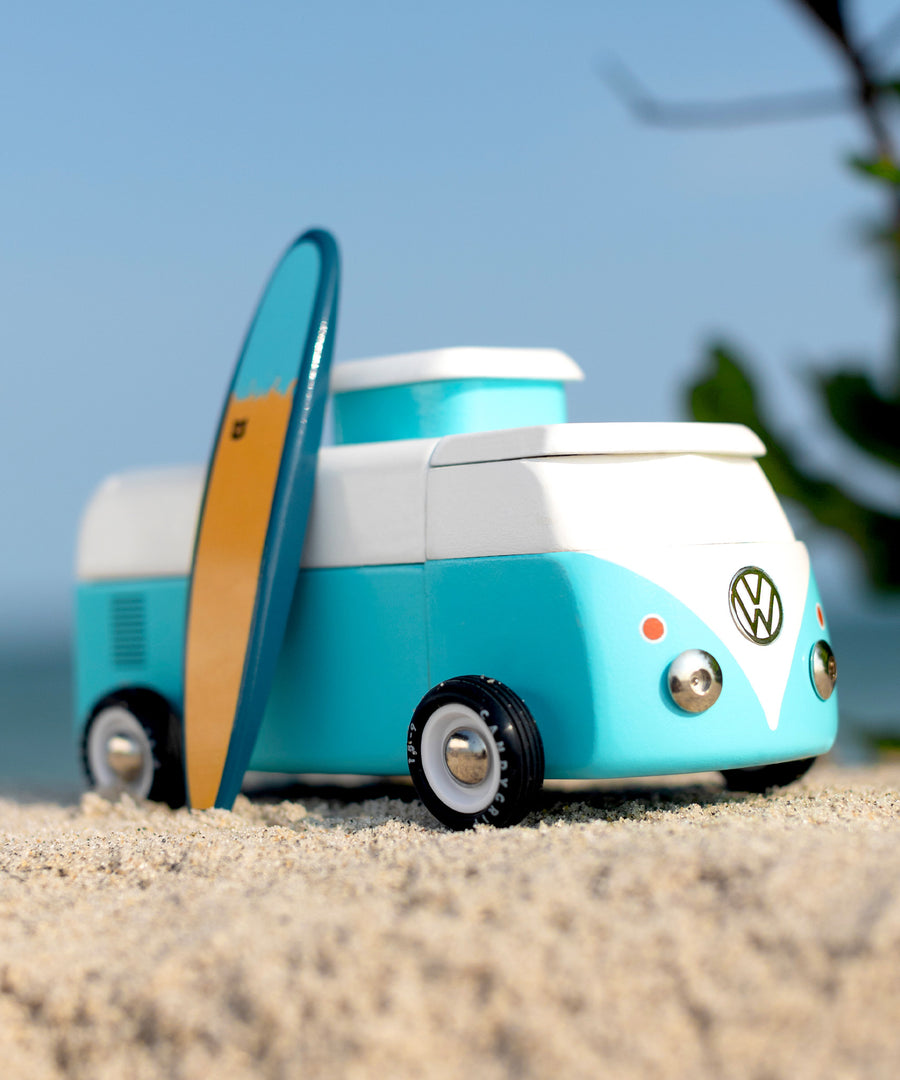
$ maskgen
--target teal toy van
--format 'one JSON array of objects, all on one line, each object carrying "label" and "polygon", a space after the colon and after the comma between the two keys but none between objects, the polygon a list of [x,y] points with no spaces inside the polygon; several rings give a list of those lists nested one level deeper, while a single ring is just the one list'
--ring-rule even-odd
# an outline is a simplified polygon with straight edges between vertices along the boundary
[{"label": "teal toy van", "polygon": [[[448,827],[515,823],[528,812],[543,779],[621,778],[718,769],[734,789],[759,790],[797,778],[833,744],[837,730],[836,666],[807,550],[796,538],[758,463],[765,447],[742,426],[686,423],[566,423],[565,384],[583,376],[572,360],[555,350],[448,349],[336,365],[330,380],[336,445],[321,448],[311,517],[282,653],[250,769],[283,773],[410,774],[424,803]],[[90,783],[177,805],[184,801],[181,724],[187,580],[204,478],[202,468],[180,467],[111,476],[93,495],[82,518],[77,555],[76,726]]]}]

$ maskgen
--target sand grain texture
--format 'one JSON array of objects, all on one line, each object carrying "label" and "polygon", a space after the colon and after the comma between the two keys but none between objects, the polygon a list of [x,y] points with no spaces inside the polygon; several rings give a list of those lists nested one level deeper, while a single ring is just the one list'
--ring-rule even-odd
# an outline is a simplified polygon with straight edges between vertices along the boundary
[{"label": "sand grain texture", "polygon": [[388,798],[359,803],[238,801],[235,811],[178,812],[85,796],[79,806],[0,804],[0,1059],[5,1077],[107,1080],[367,1077],[592,1078],[892,1078],[900,1074],[900,766],[851,772],[820,767],[795,788],[769,798],[727,796],[715,784],[551,795],[520,829],[453,834],[442,831],[418,804]]}]

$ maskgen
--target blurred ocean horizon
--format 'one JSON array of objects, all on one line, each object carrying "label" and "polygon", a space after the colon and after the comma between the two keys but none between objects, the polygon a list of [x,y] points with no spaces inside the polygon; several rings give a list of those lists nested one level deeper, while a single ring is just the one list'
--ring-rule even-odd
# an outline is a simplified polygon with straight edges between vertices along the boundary
[{"label": "blurred ocean horizon", "polygon": [[[22,639],[0,638],[0,682],[4,752],[0,757],[0,797],[68,803],[76,800],[85,787],[72,713],[72,648],[69,634],[57,625],[42,636],[32,633]],[[830,618],[833,646],[838,660],[841,728],[835,755],[838,761],[852,763],[874,757],[885,742],[900,743],[900,715],[897,658],[900,653],[900,617],[893,613],[880,616],[840,616]]]},{"label": "blurred ocean horizon", "polygon": [[35,798],[66,802],[76,799],[84,786],[78,760],[72,715],[71,642],[68,634],[56,628],[41,638],[32,633],[20,641],[0,637],[0,714],[3,736],[3,752],[0,756],[0,797]]}]

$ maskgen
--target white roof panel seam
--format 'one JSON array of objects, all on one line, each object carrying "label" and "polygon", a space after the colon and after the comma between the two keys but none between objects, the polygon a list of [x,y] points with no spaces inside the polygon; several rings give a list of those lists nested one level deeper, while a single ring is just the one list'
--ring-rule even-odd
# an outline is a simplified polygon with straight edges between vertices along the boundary
[{"label": "white roof panel seam", "polygon": [[636,423],[584,423],[549,425],[445,436],[431,457],[430,464],[432,468],[494,461],[559,457],[580,457],[697,454],[753,458],[765,455],[765,447],[756,435],[742,424]]}]

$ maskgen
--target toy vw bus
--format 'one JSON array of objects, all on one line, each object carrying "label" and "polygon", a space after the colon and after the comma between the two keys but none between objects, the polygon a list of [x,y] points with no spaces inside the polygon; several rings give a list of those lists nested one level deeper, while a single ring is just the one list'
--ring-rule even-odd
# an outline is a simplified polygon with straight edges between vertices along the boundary
[{"label": "toy vw bus", "polygon": [[[583,377],[572,360],[553,350],[451,349],[340,364],[331,377],[336,444],[320,451],[313,508],[278,670],[250,767],[259,771],[396,775],[408,769],[424,803],[448,827],[516,823],[527,813],[544,778],[604,778],[721,770],[732,788],[758,791],[798,778],[834,741],[837,725],[836,666],[806,548],[797,540],[757,461],[765,449],[751,431],[738,425],[683,423],[566,423],[565,383]],[[204,475],[198,467],[133,472],[109,478],[91,498],[81,525],[77,562],[77,724],[87,776],[93,784],[179,805],[185,799],[181,737],[184,632],[188,577]]]}]

